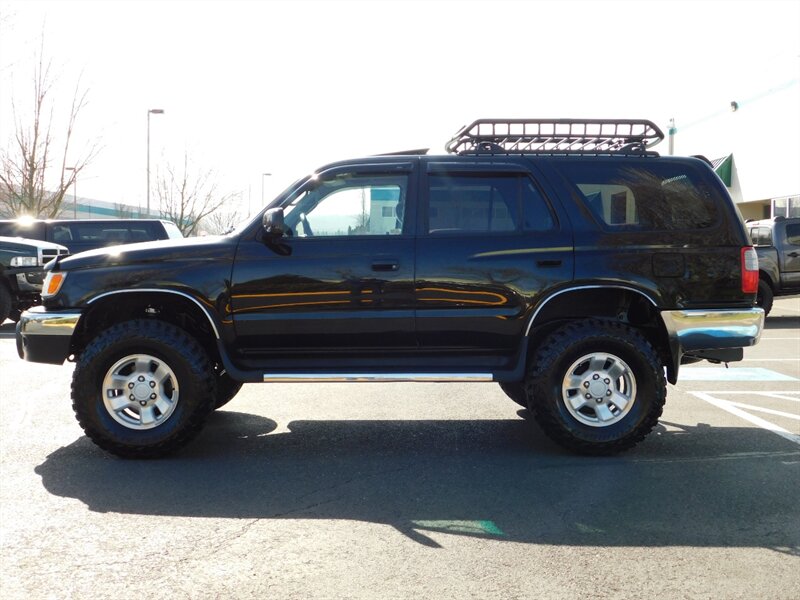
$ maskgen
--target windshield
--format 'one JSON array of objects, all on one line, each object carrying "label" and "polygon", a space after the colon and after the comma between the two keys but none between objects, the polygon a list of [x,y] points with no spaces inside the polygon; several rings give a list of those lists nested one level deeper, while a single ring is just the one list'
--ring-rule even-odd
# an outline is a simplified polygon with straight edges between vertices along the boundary
[{"label": "windshield", "polygon": [[279,205],[285,198],[291,194],[296,194],[298,189],[302,188],[314,175],[308,175],[296,181],[279,194],[271,201],[254,215],[245,219],[236,226],[228,235],[238,235],[251,226],[255,222],[261,223],[264,211]]}]

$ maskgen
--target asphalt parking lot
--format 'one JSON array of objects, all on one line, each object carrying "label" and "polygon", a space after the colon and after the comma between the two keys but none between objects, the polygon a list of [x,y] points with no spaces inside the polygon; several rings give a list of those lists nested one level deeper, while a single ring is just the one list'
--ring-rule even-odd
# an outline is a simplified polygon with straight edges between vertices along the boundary
[{"label": "asphalt parking lot", "polygon": [[125,461],[107,455],[84,438],[69,408],[70,368],[25,363],[17,358],[10,321],[0,327],[0,596],[4,598],[618,598],[798,598],[800,588],[800,299],[778,300],[759,345],[745,352],[745,361],[725,366],[702,363],[683,368],[678,386],[670,386],[666,409],[658,429],[636,449],[615,458],[585,458],[567,454],[549,442],[495,384],[418,384],[246,385],[234,401],[213,415],[199,439],[174,457],[155,461]]}]

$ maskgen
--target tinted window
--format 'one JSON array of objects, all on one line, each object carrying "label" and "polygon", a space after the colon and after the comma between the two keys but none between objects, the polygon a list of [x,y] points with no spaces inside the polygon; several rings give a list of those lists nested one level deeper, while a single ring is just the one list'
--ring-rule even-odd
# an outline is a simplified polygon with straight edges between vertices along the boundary
[{"label": "tinted window", "polygon": [[155,224],[120,220],[112,222],[63,222],[51,224],[50,239],[57,243],[64,243],[77,242],[91,244],[95,246],[103,246],[148,241],[163,237]]},{"label": "tinted window", "polygon": [[44,240],[44,223],[40,222],[27,223],[14,220],[0,222],[0,236],[13,237],[20,237]]},{"label": "tinted window", "polygon": [[553,217],[541,194],[530,179],[521,175],[429,175],[428,232],[434,234],[454,231],[477,232],[509,232],[520,230],[520,212],[526,231],[543,231],[552,229],[554,225]]},{"label": "tinted window", "polygon": [[800,246],[800,224],[787,224],[786,229],[786,235],[787,243],[794,246]]},{"label": "tinted window", "polygon": [[407,176],[362,175],[343,173],[330,180],[313,182],[298,192],[288,206],[284,207],[286,224],[292,234],[299,237],[377,235],[397,235],[402,232],[404,221],[404,210],[407,192]]},{"label": "tinted window", "polygon": [[712,190],[690,166],[671,163],[657,163],[653,161],[628,161],[622,163],[574,161],[563,165],[563,170],[595,217],[609,227],[637,230],[667,230],[700,229],[711,227],[717,221],[717,211]]}]

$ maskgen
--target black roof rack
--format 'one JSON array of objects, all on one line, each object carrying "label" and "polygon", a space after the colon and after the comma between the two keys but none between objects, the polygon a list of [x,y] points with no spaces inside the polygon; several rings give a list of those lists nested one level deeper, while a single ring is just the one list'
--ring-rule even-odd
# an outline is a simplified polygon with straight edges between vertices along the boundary
[{"label": "black roof rack", "polygon": [[591,155],[606,154],[621,154],[658,155],[646,149],[664,140],[664,134],[655,124],[647,120],[565,119],[479,119],[459,130],[446,145],[446,151],[455,154],[587,154]]}]

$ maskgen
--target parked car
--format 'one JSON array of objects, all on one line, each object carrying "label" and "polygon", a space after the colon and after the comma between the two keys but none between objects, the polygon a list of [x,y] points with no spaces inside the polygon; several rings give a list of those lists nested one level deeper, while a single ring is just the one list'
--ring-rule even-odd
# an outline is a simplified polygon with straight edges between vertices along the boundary
[{"label": "parked car", "polygon": [[747,222],[747,227],[759,259],[759,286],[757,302],[767,315],[771,310],[774,297],[800,294],[800,218],[775,217],[777,218]]},{"label": "parked car", "polygon": [[106,246],[183,237],[177,226],[170,221],[153,219],[56,219],[46,220],[21,218],[12,220],[0,220],[0,236],[19,236],[33,239],[44,240],[64,245],[73,254]]},{"label": "parked car", "polygon": [[16,237],[8,237],[0,236],[0,325],[8,318],[17,322],[22,311],[40,303],[40,294],[44,277],[43,265],[58,256],[65,256],[69,253],[66,247],[53,243]]},{"label": "parked car", "polygon": [[757,258],[739,214],[722,182],[705,162],[694,158],[662,157],[648,148],[664,136],[650,121],[508,120],[480,120],[460,130],[447,145],[448,156],[430,156],[422,150],[332,163],[291,185],[250,222],[228,235],[133,246],[67,257],[50,265],[41,306],[24,313],[17,330],[18,351],[25,360],[55,364],[75,360],[71,403],[84,432],[100,447],[124,457],[155,457],[174,451],[196,435],[210,412],[230,401],[244,382],[397,381],[498,382],[514,402],[527,407],[547,435],[568,449],[585,454],[612,454],[639,444],[658,422],[666,399],[666,381],[677,382],[680,364],[706,359],[715,362],[741,361],[744,348],[759,341],[765,312],[754,306],[759,279]]}]

